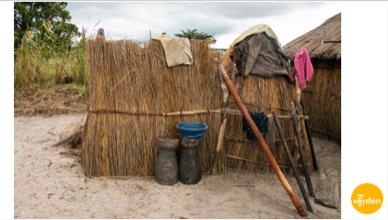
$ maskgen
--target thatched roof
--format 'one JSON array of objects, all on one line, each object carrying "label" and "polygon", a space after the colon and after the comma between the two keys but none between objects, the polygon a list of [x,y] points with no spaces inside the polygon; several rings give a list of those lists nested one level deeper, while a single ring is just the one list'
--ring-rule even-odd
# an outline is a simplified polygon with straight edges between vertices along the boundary
[{"label": "thatched roof", "polygon": [[301,48],[306,48],[309,50],[311,58],[326,59],[341,59],[341,15],[340,13],[326,20],[323,24],[301,36],[293,40],[284,46],[284,50],[287,56],[293,58],[296,52]]}]

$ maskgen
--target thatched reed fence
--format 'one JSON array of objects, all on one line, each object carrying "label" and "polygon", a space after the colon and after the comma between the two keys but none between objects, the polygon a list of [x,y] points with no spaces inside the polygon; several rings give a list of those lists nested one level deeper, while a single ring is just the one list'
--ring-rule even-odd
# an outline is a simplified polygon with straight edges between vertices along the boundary
[{"label": "thatched reed fence", "polygon": [[[249,110],[255,112],[263,112],[269,115],[274,111],[279,115],[291,115],[291,102],[296,99],[296,89],[295,85],[291,83],[284,77],[280,77],[267,78],[250,75],[247,77],[236,77],[236,82],[238,86],[239,93]],[[272,170],[262,150],[258,145],[258,143],[247,140],[246,135],[243,131],[242,126],[242,115],[230,115],[227,123],[225,138],[225,144],[227,163],[227,167],[251,170]],[[269,120],[268,131],[265,135],[265,138],[281,168],[289,168],[289,163],[285,151],[272,120]],[[296,159],[297,157],[296,139],[291,118],[285,118],[280,122],[290,148]],[[300,123],[303,139],[303,150],[308,162],[307,162],[310,172],[312,169],[312,160],[311,151],[304,123]],[[238,109],[233,99],[229,99],[229,109]]]},{"label": "thatched reed fence", "polygon": [[153,40],[147,43],[143,48],[131,41],[111,41],[98,38],[94,40],[89,40],[87,46],[88,59],[90,70],[90,93],[89,112],[84,133],[84,142],[82,150],[82,165],[87,174],[94,176],[104,176],[153,175],[154,171],[156,151],[156,138],[163,136],[179,136],[175,127],[177,122],[190,120],[206,122],[209,126],[208,131],[201,142],[200,150],[204,171],[208,171],[217,140],[220,123],[220,113],[213,113],[208,110],[217,109],[221,106],[222,96],[218,78],[215,74],[215,66],[211,64],[211,54],[206,41],[192,41],[194,64],[189,66],[179,66],[172,68],[167,68],[163,48],[159,42]]},{"label": "thatched reed fence", "polygon": [[[204,172],[211,172],[215,154],[223,112],[221,108],[223,95],[219,79],[213,59],[213,55],[208,46],[208,42],[191,40],[194,61],[193,65],[185,66],[167,67],[163,49],[159,42],[153,40],[147,43],[142,47],[130,40],[112,41],[99,37],[87,42],[87,49],[90,78],[90,84],[88,114],[84,131],[81,158],[82,166],[88,176],[146,176],[153,175],[156,158],[156,138],[163,136],[178,136],[175,126],[178,122],[191,120],[205,122],[210,126],[200,145],[200,154]],[[251,111],[263,111],[269,114],[274,110],[281,115],[290,115],[291,102],[295,97],[295,87],[284,78],[274,78],[268,79],[249,75],[246,79],[237,76],[240,93]],[[242,117],[236,110],[227,115],[228,120],[224,140],[224,147],[220,154],[215,167],[217,171],[223,171],[227,167],[247,169],[267,169],[268,165],[260,147],[257,143],[248,142],[242,130]],[[277,160],[281,166],[288,167],[288,163],[279,139],[274,136],[275,130],[267,134],[267,139]],[[296,153],[294,134],[292,128],[291,120],[283,120],[282,124],[292,150]],[[307,141],[305,129],[302,124],[302,129],[305,139],[305,151],[309,164],[311,165],[310,147]],[[229,110],[237,109],[231,98],[229,98]]]},{"label": "thatched reed fence", "polygon": [[341,62],[337,60],[320,60],[314,59],[313,64],[316,69],[315,75],[313,79],[309,84],[307,89],[302,92],[302,101],[304,105],[304,109],[305,113],[311,116],[311,120],[309,121],[309,125],[314,133],[340,142],[341,138]]}]

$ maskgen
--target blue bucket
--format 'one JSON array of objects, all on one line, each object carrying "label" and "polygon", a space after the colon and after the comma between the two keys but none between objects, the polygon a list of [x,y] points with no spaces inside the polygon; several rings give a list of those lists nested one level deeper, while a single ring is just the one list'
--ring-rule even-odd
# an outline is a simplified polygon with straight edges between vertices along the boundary
[{"label": "blue bucket", "polygon": [[182,138],[185,137],[192,139],[200,139],[204,134],[208,128],[208,126],[206,123],[196,122],[182,122],[177,124],[176,123],[176,127],[179,131]]}]

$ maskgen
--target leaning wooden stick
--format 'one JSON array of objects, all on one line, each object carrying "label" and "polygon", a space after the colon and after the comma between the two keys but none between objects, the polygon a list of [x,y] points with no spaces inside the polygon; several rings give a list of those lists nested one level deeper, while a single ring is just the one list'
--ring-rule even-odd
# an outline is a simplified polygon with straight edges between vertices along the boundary
[{"label": "leaning wooden stick", "polygon": [[304,209],[298,197],[287,180],[282,172],[271,151],[268,145],[264,139],[252,118],[249,113],[247,108],[243,103],[233,83],[225,71],[221,64],[220,69],[221,69],[223,78],[227,87],[231,94],[234,98],[239,108],[252,130],[256,138],[262,147],[263,151],[265,154],[279,180],[292,201],[300,216],[307,216],[307,212]]},{"label": "leaning wooden stick", "polygon": [[[313,166],[315,170],[319,170],[319,167],[315,151],[315,147],[311,136],[311,133],[308,121],[302,119],[305,125],[307,135],[311,150],[312,158],[313,162]],[[304,109],[303,100],[301,100],[300,104],[301,109]],[[298,111],[299,108],[297,108],[297,114],[304,111]]]},{"label": "leaning wooden stick", "polygon": [[307,121],[304,121],[306,129],[308,139],[310,144],[312,157],[313,162],[313,166],[315,170],[319,170],[319,167],[316,154],[315,152],[315,148],[311,135],[311,133],[309,125]]},{"label": "leaning wooden stick", "polygon": [[294,130],[296,134],[296,144],[300,154],[300,158],[302,162],[302,165],[308,188],[310,194],[313,198],[315,196],[314,193],[312,184],[311,179],[308,172],[307,166],[302,147],[303,145],[300,129],[298,125],[299,123],[296,113],[296,109],[295,104],[294,102],[290,103],[292,104],[291,108],[293,117],[293,124]]},{"label": "leaning wooden stick", "polygon": [[274,111],[273,113],[273,117],[275,125],[286,152],[286,154],[289,160],[291,167],[293,171],[298,184],[301,192],[304,198],[305,203],[307,208],[310,212],[313,212],[307,193],[303,184],[299,177],[300,175],[296,165],[295,164],[292,158],[292,156],[286,140],[282,129],[278,118],[276,113]]},{"label": "leaning wooden stick", "polygon": [[213,162],[212,169],[212,173],[215,173],[216,171],[216,167],[218,160],[220,156],[220,154],[223,148],[224,143],[224,136],[227,122],[227,118],[224,118],[220,128],[220,130],[217,144],[216,149],[215,155],[212,164]]}]

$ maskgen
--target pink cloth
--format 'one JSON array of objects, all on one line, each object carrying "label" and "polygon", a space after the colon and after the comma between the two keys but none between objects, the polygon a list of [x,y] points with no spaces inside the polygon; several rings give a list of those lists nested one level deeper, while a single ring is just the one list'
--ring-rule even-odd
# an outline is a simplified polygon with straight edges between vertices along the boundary
[{"label": "pink cloth", "polygon": [[313,77],[314,73],[314,69],[312,64],[308,50],[305,48],[301,48],[296,54],[294,60],[294,70],[292,74],[292,79],[294,80],[296,75],[298,78],[299,84],[301,88],[301,89],[305,89],[307,86],[307,81],[311,81]]}]

